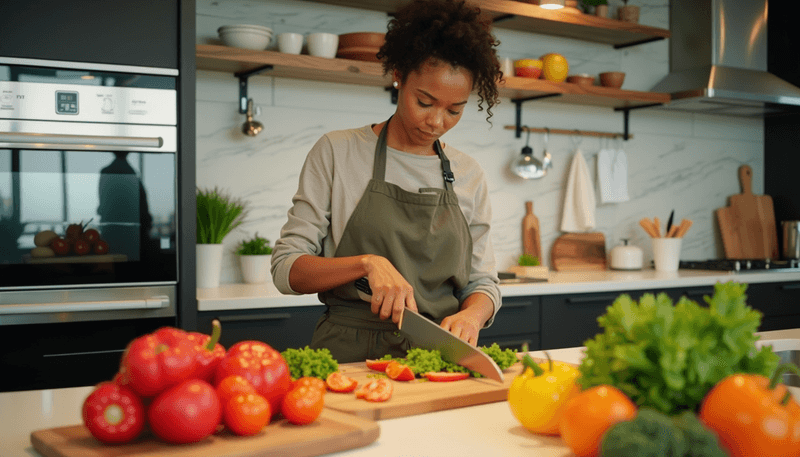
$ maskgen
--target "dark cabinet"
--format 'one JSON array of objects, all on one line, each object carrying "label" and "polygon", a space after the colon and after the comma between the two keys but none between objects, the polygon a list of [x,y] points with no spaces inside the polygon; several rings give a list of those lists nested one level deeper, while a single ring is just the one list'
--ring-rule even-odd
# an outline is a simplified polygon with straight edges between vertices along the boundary
[{"label": "dark cabinet", "polygon": [[507,348],[517,350],[527,343],[530,350],[538,350],[540,346],[540,314],[541,306],[540,297],[513,297],[503,298],[503,303],[495,318],[494,323],[488,328],[481,330],[478,342],[479,346],[489,346],[495,342],[503,349]]},{"label": "dark cabinet", "polygon": [[309,345],[317,322],[324,312],[326,306],[304,306],[273,308],[254,310],[218,311],[199,312],[198,317],[198,327],[201,332],[210,332],[212,319],[219,319],[222,327],[222,334],[220,342],[226,349],[238,342],[246,340],[255,340],[265,342],[277,350],[282,351],[288,348],[301,348]]}]

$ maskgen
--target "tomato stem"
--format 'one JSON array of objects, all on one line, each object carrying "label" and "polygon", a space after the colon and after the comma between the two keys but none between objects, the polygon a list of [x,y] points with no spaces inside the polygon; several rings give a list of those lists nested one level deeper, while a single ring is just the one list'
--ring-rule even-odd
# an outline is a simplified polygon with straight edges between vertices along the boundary
[{"label": "tomato stem", "polygon": [[221,334],[221,324],[217,318],[212,321],[212,333],[207,345],[206,346],[207,351],[213,351],[216,345],[219,341]]},{"label": "tomato stem", "polygon": [[774,389],[780,381],[782,375],[789,371],[791,371],[800,376],[800,369],[793,364],[789,363],[785,363],[778,366],[775,371],[770,381],[769,385],[769,389]]}]

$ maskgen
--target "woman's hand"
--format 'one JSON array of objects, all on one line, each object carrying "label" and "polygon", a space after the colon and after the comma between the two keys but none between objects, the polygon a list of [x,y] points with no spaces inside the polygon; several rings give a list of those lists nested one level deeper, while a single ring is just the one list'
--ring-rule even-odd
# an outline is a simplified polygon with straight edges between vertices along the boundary
[{"label": "woman's hand", "polygon": [[372,292],[371,309],[374,314],[378,314],[382,320],[391,317],[393,322],[399,323],[404,307],[417,312],[417,306],[414,296],[413,288],[397,270],[386,258],[375,255],[364,256],[363,262],[367,272],[367,276]]},{"label": "woman's hand", "polygon": [[486,295],[482,293],[474,293],[468,297],[462,304],[460,311],[444,318],[440,326],[454,335],[466,341],[473,346],[477,346],[479,332],[494,312],[494,307],[490,298]]}]

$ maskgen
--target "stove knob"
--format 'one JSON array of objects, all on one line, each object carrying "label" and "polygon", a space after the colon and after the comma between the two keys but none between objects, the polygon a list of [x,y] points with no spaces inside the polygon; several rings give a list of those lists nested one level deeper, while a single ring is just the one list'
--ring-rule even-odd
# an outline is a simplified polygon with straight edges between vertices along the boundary
[{"label": "stove knob", "polygon": [[736,271],[736,272],[740,271],[741,267],[740,260],[739,262],[738,260],[734,262],[734,271]]},{"label": "stove knob", "polygon": [[746,269],[751,269],[751,262],[752,261],[748,260],[746,262]]}]

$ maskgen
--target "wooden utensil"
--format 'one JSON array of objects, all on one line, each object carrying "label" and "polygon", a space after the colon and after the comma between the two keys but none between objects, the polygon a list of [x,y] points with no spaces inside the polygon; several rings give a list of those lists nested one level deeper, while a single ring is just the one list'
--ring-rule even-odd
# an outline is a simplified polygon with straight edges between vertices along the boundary
[{"label": "wooden utensil", "polygon": [[730,196],[729,207],[718,209],[716,213],[727,259],[778,259],[778,251],[777,234],[772,200],[770,196],[762,195],[753,195],[752,190],[752,169],[747,165],[742,165],[738,172],[742,193]]},{"label": "wooden utensil", "polygon": [[380,434],[380,426],[372,421],[328,409],[324,409],[317,421],[306,426],[294,426],[284,419],[270,423],[259,435],[247,437],[236,436],[226,431],[215,434],[198,443],[186,445],[172,445],[156,439],[149,432],[130,443],[112,446],[104,445],[92,437],[84,425],[76,425],[35,431],[31,433],[31,442],[38,453],[45,457],[147,457],[151,456],[172,457],[212,457],[227,456],[246,457],[313,456],[366,446],[376,440]]},{"label": "wooden utensil", "polygon": [[523,253],[537,257],[542,262],[541,251],[541,244],[539,220],[533,213],[533,204],[530,200],[526,202],[526,212],[522,222],[522,231]]},{"label": "wooden utensil", "polygon": [[607,263],[604,234],[597,232],[591,233],[569,233],[559,236],[553,244],[551,252],[551,266],[557,271],[607,270]]}]

